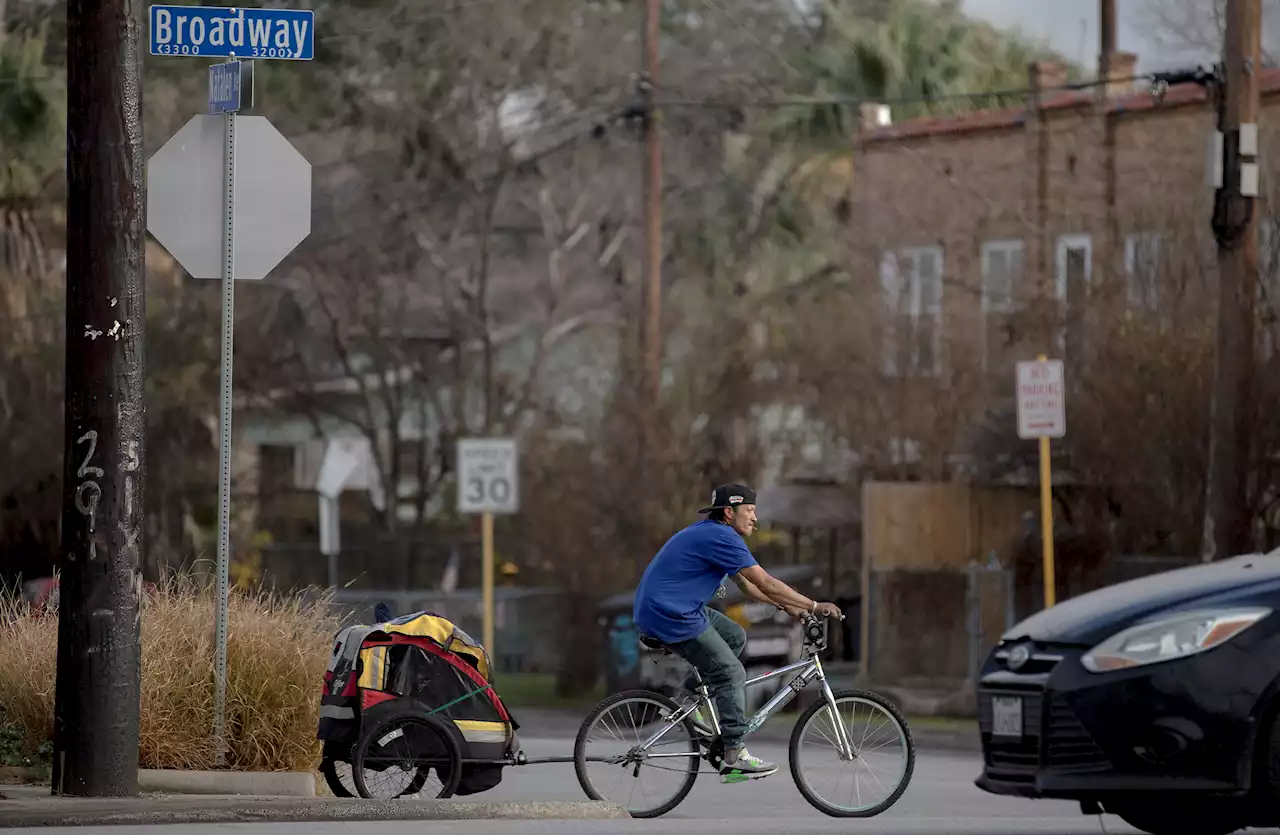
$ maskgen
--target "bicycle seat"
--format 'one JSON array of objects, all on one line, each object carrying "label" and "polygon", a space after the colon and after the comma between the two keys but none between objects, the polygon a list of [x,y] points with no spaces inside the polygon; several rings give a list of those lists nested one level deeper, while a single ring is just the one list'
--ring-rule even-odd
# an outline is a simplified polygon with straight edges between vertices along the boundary
[{"label": "bicycle seat", "polygon": [[659,640],[646,635],[640,635],[639,638],[641,644],[650,650],[664,654],[671,654],[671,650],[666,644]]}]

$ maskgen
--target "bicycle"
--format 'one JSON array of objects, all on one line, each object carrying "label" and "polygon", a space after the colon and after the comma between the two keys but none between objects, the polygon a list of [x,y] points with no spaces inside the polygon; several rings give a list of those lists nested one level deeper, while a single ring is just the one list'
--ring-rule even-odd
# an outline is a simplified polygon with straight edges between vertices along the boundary
[{"label": "bicycle", "polygon": [[[819,656],[827,646],[827,620],[804,616],[804,659],[746,681],[747,688],[797,671],[796,675],[748,720],[748,737],[815,680],[820,683],[822,696],[803,711],[790,734],[788,756],[792,778],[802,796],[817,809],[832,817],[866,818],[875,816],[893,806],[905,791],[913,773],[915,758],[914,742],[906,720],[893,704],[878,694],[853,688],[832,692]],[[665,802],[650,806],[634,805],[634,785],[624,805],[633,818],[655,818],[670,812],[688,796],[700,772],[700,761],[706,761],[717,775],[725,756],[718,717],[709,690],[695,668],[695,693],[681,705],[664,695],[646,690],[623,691],[600,702],[585,718],[574,744],[574,764],[578,779],[587,796],[598,801],[608,800],[587,772],[588,765],[621,766],[638,780],[642,767],[652,762],[688,760],[688,764],[673,769],[651,764],[652,769],[678,774],[676,792]],[[819,795],[805,774],[801,746],[807,733],[824,717],[834,733],[824,739],[837,754],[837,764],[854,766],[855,805],[841,805]],[[878,802],[863,805],[858,766],[869,767],[868,756],[876,754],[888,741],[877,745],[886,726],[903,748],[902,764],[891,790]],[[642,725],[632,721],[625,751],[608,756],[586,754],[593,729],[613,713],[633,720],[637,712],[647,715],[651,710],[660,728],[642,735]],[[879,714],[888,720],[873,731],[866,728],[856,742],[840,708],[851,703],[855,720],[860,707],[868,708],[872,718]],[[679,729],[688,737],[683,749],[659,752],[652,751],[670,732]],[[649,649],[665,655],[672,652],[662,643],[642,637],[641,642]],[[701,726],[691,718],[699,709],[711,726]],[[614,719],[612,726],[620,730],[621,723]]]}]

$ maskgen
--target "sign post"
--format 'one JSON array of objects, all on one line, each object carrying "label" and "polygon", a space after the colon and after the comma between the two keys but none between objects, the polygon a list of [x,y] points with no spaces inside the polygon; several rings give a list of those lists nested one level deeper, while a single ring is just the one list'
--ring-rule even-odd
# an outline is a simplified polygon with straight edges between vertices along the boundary
[{"label": "sign post", "polygon": [[462,514],[481,514],[482,573],[483,593],[483,640],[485,648],[496,661],[494,650],[494,582],[493,517],[495,513],[510,514],[517,513],[519,506],[518,450],[514,439],[498,438],[468,438],[457,442],[458,511]]},{"label": "sign post", "polygon": [[1039,438],[1040,487],[1043,557],[1044,593],[1045,609],[1056,604],[1056,583],[1054,557],[1050,446],[1050,439],[1065,436],[1065,401],[1063,364],[1061,360],[1049,360],[1041,354],[1035,362],[1018,362],[1016,374],[1019,437],[1024,439]]},{"label": "sign post", "polygon": [[149,7],[151,55],[229,58],[209,68],[208,115],[195,116],[148,161],[148,230],[194,278],[222,280],[216,635],[215,654],[215,741],[219,765],[225,759],[225,716],[229,580],[234,308],[234,280],[260,280],[310,233],[311,166],[263,116],[237,116],[240,109],[252,106],[253,85],[252,62],[237,57],[310,61],[314,52],[314,15],[312,11],[157,5]]}]

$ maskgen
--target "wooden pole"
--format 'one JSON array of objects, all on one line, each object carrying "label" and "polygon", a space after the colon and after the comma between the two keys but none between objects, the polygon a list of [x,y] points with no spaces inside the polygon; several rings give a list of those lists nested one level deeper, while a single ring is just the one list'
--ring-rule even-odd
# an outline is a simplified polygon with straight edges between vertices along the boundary
[{"label": "wooden pole", "polygon": [[1241,125],[1257,125],[1259,106],[1261,0],[1227,0],[1223,89],[1219,90],[1219,119],[1224,141],[1223,180],[1216,196],[1212,225],[1218,248],[1219,283],[1217,333],[1202,560],[1206,562],[1245,553],[1250,545],[1250,519],[1246,487],[1253,413],[1254,341],[1254,306],[1257,282],[1255,198],[1241,194],[1242,174],[1246,163],[1241,154]]},{"label": "wooden pole", "polygon": [[142,56],[137,37],[145,30],[143,4],[124,0],[71,0],[67,5],[67,282],[61,562],[53,739],[52,793],[96,797],[136,795],[138,773],[141,553],[145,467],[144,349],[146,317],[144,267],[146,217],[141,96]]},{"label": "wooden pole", "polygon": [[661,325],[662,283],[662,163],[661,133],[656,102],[656,93],[659,77],[661,0],[645,0],[643,42],[645,122],[644,195],[645,209],[645,323],[644,332],[646,393],[651,399],[650,406],[656,405],[660,386],[662,348]]}]

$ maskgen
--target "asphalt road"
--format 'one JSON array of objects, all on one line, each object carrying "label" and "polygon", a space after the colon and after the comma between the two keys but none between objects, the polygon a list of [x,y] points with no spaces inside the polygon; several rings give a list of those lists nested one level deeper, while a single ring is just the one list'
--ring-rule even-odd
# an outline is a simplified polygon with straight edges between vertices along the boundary
[{"label": "asphalt road", "polygon": [[[864,832],[879,835],[1073,835],[1136,832],[1114,817],[1085,817],[1075,804],[998,798],[983,793],[971,784],[980,766],[975,755],[924,752],[919,754],[912,783],[897,805],[876,818],[860,820],[831,819],[809,806],[799,794],[786,767],[767,779],[734,785],[721,785],[713,775],[702,775],[690,796],[674,811],[657,820],[609,822],[609,829],[623,828],[641,835],[830,835]],[[596,835],[604,825],[599,821],[440,821],[432,822],[371,822],[357,824],[362,835],[420,835],[426,825],[434,835]],[[500,786],[474,799],[492,800],[582,800],[583,796],[571,764],[549,764],[509,770]],[[211,824],[156,827],[128,827],[130,834],[162,829],[166,835],[221,835],[244,832],[253,835],[350,835],[353,823]],[[532,757],[571,754],[572,740],[522,738],[524,750]],[[122,835],[118,827],[80,827],[42,831],[62,835]],[[786,752],[782,745],[762,742],[751,746],[754,754],[785,764]]]}]

